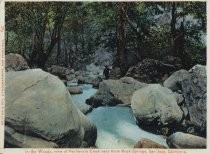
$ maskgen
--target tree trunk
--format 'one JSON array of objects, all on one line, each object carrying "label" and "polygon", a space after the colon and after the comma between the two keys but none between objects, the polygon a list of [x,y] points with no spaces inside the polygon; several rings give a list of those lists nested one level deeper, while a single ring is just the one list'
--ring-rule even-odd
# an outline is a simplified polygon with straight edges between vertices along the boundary
[{"label": "tree trunk", "polygon": [[7,30],[5,34],[6,34],[6,39],[5,46],[9,45],[8,44],[9,38],[9,32]]},{"label": "tree trunk", "polygon": [[88,54],[92,54],[92,45],[90,41],[89,40],[88,44],[87,50],[88,48]]},{"label": "tree trunk", "polygon": [[33,52],[35,48],[35,32],[32,33],[32,38],[31,51]]},{"label": "tree trunk", "polygon": [[47,49],[45,53],[43,53],[39,54],[39,59],[38,66],[42,68],[44,68],[45,64],[50,56],[55,45],[59,40],[59,38],[61,35],[61,28],[62,28],[66,13],[67,10],[61,5],[58,5],[57,12],[54,25],[53,32],[52,32],[50,44]]},{"label": "tree trunk", "polygon": [[125,12],[126,3],[120,2],[118,2],[117,5],[117,31],[116,29],[117,33],[117,51],[116,64],[119,68],[120,66],[121,76],[124,76],[127,70],[126,62],[126,58],[125,41],[125,14],[124,10]]},{"label": "tree trunk", "polygon": [[69,59],[69,63],[70,67],[74,68],[74,63],[75,59],[74,61],[75,55],[75,51],[70,48],[69,57],[68,61]]},{"label": "tree trunk", "polygon": [[65,39],[63,41],[64,45],[65,59],[65,66],[68,67],[69,66],[68,59],[68,52]]},{"label": "tree trunk", "polygon": [[37,24],[34,30],[34,33],[32,35],[32,52],[30,56],[30,66],[34,67],[37,66],[39,67],[40,55],[43,55],[44,51],[44,36],[45,32],[46,24],[43,23],[42,25],[41,22],[38,26]]},{"label": "tree trunk", "polygon": [[175,16],[176,10],[176,2],[172,2],[172,8],[171,15],[172,19],[171,20],[171,54],[175,56],[176,56],[175,45],[176,47],[175,43],[176,29],[175,24],[176,26],[176,14]]},{"label": "tree trunk", "polygon": [[82,20],[81,18],[82,22],[81,28],[82,32],[82,37],[81,35],[82,39],[82,52],[86,53],[85,52],[85,46],[84,33],[84,16],[82,14]]},{"label": "tree trunk", "polygon": [[22,55],[20,54],[22,54],[23,46],[23,40],[21,40],[21,42],[19,44],[19,49],[18,54]]},{"label": "tree trunk", "polygon": [[59,35],[57,46],[57,65],[61,64],[60,63],[61,57],[61,37]]},{"label": "tree trunk", "polygon": [[[141,50],[142,34],[142,32],[147,34],[149,33],[147,28],[146,30],[143,26],[141,28],[135,25],[134,25],[128,16],[126,11],[123,7],[122,11],[123,9],[124,17],[125,19],[128,24],[135,33],[137,38],[136,39],[137,49],[136,53],[138,56],[138,58],[143,59],[145,57],[143,52]],[[141,32],[140,30],[141,29]]]},{"label": "tree trunk", "polygon": [[[51,35],[50,42],[50,43],[47,49],[45,51],[44,46],[44,41],[45,31],[47,26],[48,18],[48,14],[46,14],[40,22],[41,23],[36,24],[36,25],[34,28],[36,38],[35,45],[32,44],[32,53],[30,57],[30,61],[32,64],[37,66],[41,68],[44,68],[47,61],[52,52],[53,49],[55,45],[59,40],[60,35],[62,26],[64,21],[64,20],[68,7],[64,5],[67,5],[62,3],[57,3],[56,6],[57,7],[55,12],[56,14],[54,22],[53,30]],[[33,43],[34,38],[32,36],[32,41]]]},{"label": "tree trunk", "polygon": [[183,56],[184,50],[184,33],[185,29],[184,31],[184,25],[182,21],[180,28],[179,29],[179,34],[176,39],[178,40],[175,40],[177,48],[177,53],[181,58]]}]

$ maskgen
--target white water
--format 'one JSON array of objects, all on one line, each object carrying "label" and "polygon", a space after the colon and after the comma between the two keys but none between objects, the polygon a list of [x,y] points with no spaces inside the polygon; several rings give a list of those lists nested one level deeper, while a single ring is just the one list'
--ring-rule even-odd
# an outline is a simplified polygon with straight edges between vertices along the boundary
[{"label": "white water", "polygon": [[145,138],[150,139],[160,144],[167,146],[166,144],[166,140],[161,136],[150,133],[143,130],[136,125],[134,118],[133,118],[131,109],[128,107],[100,107],[95,109],[95,110],[88,114],[88,117],[93,120],[97,127],[98,133],[97,137],[96,146],[100,148],[133,148],[136,142],[137,143],[140,139]]},{"label": "white water", "polygon": [[77,107],[81,110],[85,110],[89,108],[90,106],[85,103],[86,99],[89,98],[96,93],[97,89],[92,88],[92,85],[88,84],[86,84],[78,86],[81,87],[83,91],[83,93],[81,94],[77,94],[71,95],[74,102]]},{"label": "white water", "polygon": [[[97,127],[97,137],[96,146],[99,148],[133,148],[136,143],[142,138],[145,138],[150,139],[160,144],[167,146],[166,141],[163,136],[153,134],[145,131],[138,127],[135,122],[131,109],[128,107],[100,107],[96,108],[91,112],[87,115],[95,124]],[[86,102],[84,101],[96,92],[96,90],[92,88],[91,89],[91,85],[84,85],[80,87],[84,88],[83,89],[83,94],[73,95],[72,94],[73,100],[77,102],[75,103],[80,103],[81,105]]]}]

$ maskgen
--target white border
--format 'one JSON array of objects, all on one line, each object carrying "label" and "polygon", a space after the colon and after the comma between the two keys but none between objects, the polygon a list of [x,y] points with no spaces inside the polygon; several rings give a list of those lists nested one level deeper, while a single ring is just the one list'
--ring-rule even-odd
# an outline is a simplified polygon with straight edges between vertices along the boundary
[{"label": "white border", "polygon": [[[207,149],[188,149],[184,150],[176,149],[165,149],[167,150],[159,149],[127,149],[127,151],[122,149],[113,149],[115,150],[107,149],[55,149],[44,149],[49,153],[39,153],[39,149],[30,149],[16,148],[10,149],[8,148],[4,149],[4,125],[0,125],[0,154],[52,154],[61,154],[61,153],[55,153],[56,150],[62,151],[62,153],[63,154],[83,154],[86,150],[90,154],[97,154],[114,153],[118,153],[122,154],[126,153],[145,154],[162,154],[161,150],[162,151],[163,151],[167,154],[209,154],[210,152],[210,145],[209,134],[210,130],[209,125],[209,119],[208,117],[207,124]],[[12,1],[18,1],[16,0],[0,0],[0,69],[1,67],[0,74],[0,101],[1,99],[0,108],[0,120],[4,122],[4,116],[2,116],[2,112],[4,112],[4,95],[1,93],[4,93],[4,86],[2,86],[2,84],[4,85],[4,44],[4,30],[2,30],[2,28],[4,29],[4,21],[5,17],[4,12],[4,6],[5,2]],[[210,12],[210,2],[207,0],[199,0],[207,3],[207,117],[209,116],[208,112],[210,111],[208,103],[209,101],[209,93],[210,89],[208,85],[210,84],[209,78],[209,60],[210,56],[208,52],[209,46],[209,29],[208,31],[209,26]],[[17,0],[20,1],[39,1],[41,2],[43,0]],[[127,0],[128,2],[135,1],[139,1],[137,0]],[[50,1],[60,1],[58,0],[47,0]],[[62,0],[65,1],[75,1],[73,0]],[[118,1],[116,0],[105,0],[108,1]],[[100,1],[102,2],[104,0],[94,0],[96,1]],[[150,1],[151,3],[151,0],[141,0],[144,1]],[[82,0],[85,1],[90,1],[88,0]],[[165,1],[171,1],[169,0],[164,0]],[[179,0],[173,0],[176,1],[181,1]],[[187,0],[181,0],[184,1],[189,1]],[[159,1],[163,1],[163,0],[159,0]],[[195,0],[190,0],[193,1]],[[114,151],[116,152],[111,152]]]}]

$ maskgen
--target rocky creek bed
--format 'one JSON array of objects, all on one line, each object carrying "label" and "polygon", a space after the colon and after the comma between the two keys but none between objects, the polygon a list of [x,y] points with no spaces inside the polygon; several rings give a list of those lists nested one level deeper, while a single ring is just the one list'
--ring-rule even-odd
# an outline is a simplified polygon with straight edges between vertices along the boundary
[{"label": "rocky creek bed", "polygon": [[[103,106],[105,107],[101,107],[95,108],[90,112],[86,116],[91,119],[96,126],[97,128],[97,134],[96,147],[99,148],[133,148],[136,143],[143,138],[147,138],[151,140],[161,144],[165,146],[167,146],[166,141],[166,137],[160,135],[156,135],[143,130],[139,127],[136,124],[135,119],[130,108],[131,107],[121,107],[119,106],[113,107]],[[96,93],[96,89],[95,91],[91,86],[92,85],[83,85],[83,94],[80,94],[72,95],[72,98],[74,102],[81,102],[85,103],[84,99],[85,100]],[[86,103],[82,105],[86,106]]]},{"label": "rocky creek bed", "polygon": [[[14,55],[13,59],[8,62],[13,62],[18,61],[12,65],[6,65],[5,84],[5,147],[34,148],[86,148],[90,147],[105,148],[202,148],[206,148],[206,115],[207,111],[206,106],[206,92],[207,86],[206,67],[202,65],[196,65],[189,70],[180,70],[175,72],[167,79],[162,83],[156,83],[154,84],[141,82],[131,77],[125,77],[118,79],[101,80],[100,72],[92,72],[76,71],[61,67],[54,66],[47,72],[40,69],[30,69],[20,56]],[[99,88],[94,89],[92,85]]]}]

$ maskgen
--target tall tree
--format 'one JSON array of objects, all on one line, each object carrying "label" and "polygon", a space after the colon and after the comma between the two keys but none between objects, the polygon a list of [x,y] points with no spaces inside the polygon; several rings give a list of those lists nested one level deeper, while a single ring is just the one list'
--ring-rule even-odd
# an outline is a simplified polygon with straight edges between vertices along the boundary
[{"label": "tall tree", "polygon": [[116,31],[117,37],[117,50],[116,61],[116,65],[120,67],[121,75],[124,76],[127,70],[126,54],[125,43],[125,22],[126,16],[125,11],[126,3],[124,2],[118,2],[117,4],[116,2],[117,12],[117,27]]},{"label": "tall tree", "polygon": [[172,9],[171,10],[171,51],[172,55],[175,55],[175,45],[176,47],[175,43],[176,31],[176,2],[171,2]]},{"label": "tall tree", "polygon": [[[31,63],[32,61],[32,66],[35,62],[35,65],[38,65],[38,67],[44,68],[45,64],[47,61],[52,52],[53,49],[56,44],[60,39],[61,31],[64,20],[68,9],[68,5],[67,4],[63,2],[58,2],[60,3],[53,3],[52,7],[55,14],[54,19],[54,21],[52,33],[50,38],[50,42],[46,50],[44,48],[44,37],[46,26],[46,22],[44,22],[40,23],[40,24],[44,25],[37,31],[35,31],[37,38],[37,42],[35,46],[36,46],[34,52],[33,50],[30,59]],[[39,24],[38,22],[37,24],[39,27]],[[41,36],[40,38],[38,37]],[[40,30],[41,28],[41,32]]]}]

